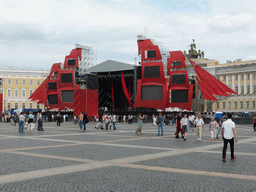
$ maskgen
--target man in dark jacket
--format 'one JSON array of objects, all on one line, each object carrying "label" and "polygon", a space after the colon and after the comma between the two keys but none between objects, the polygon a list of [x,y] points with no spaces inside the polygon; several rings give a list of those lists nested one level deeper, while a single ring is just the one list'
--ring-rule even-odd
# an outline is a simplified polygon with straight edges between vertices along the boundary
[{"label": "man in dark jacket", "polygon": [[86,130],[86,123],[88,123],[89,122],[87,114],[84,112],[83,113],[83,122],[84,130]]}]

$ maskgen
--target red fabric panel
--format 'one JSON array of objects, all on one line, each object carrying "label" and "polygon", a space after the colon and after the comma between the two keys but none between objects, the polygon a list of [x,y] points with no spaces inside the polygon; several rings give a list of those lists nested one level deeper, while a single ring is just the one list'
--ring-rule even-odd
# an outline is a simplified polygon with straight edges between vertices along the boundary
[{"label": "red fabric panel", "polygon": [[112,102],[113,108],[115,111],[115,107],[114,96],[114,90],[113,81],[111,84],[112,98]]},{"label": "red fabric panel", "polygon": [[121,77],[122,87],[125,95],[129,103],[129,107],[133,106],[132,105],[131,99],[130,99],[129,95],[125,81],[123,74],[123,71],[121,71]]},{"label": "red fabric panel", "polygon": [[[173,51],[168,53],[170,53],[170,58],[167,58],[167,75],[169,75],[171,69],[175,69],[186,68],[185,59],[185,58],[184,54],[180,51]],[[176,61],[181,61],[181,66],[173,66],[173,62]]]},{"label": "red fabric panel", "polygon": [[145,39],[143,40],[139,40],[137,41],[138,47],[138,55],[142,54],[141,53],[142,46],[143,47],[147,47],[154,46],[151,40],[149,39]]},{"label": "red fabric panel", "polygon": [[[87,92],[86,89],[76,89],[74,92],[74,113],[75,115],[80,113],[81,112],[86,112],[88,116],[92,116],[98,113],[98,90],[93,90],[87,89]],[[87,97],[86,96],[87,93]],[[87,98],[87,102],[86,101]]]},{"label": "red fabric panel", "polygon": [[212,95],[229,96],[231,95],[227,94],[228,93],[238,94],[235,92],[223,83],[217,79],[213,76],[198,65],[196,63],[189,59],[190,62],[194,68],[194,69],[197,74],[199,78],[202,82],[206,83],[207,86],[211,88],[210,90]]},{"label": "red fabric panel", "polygon": [[48,78],[46,78],[40,85],[33,93],[28,99],[32,101],[37,101],[38,99],[38,103],[43,103],[45,102],[46,94],[46,85],[48,81]]},{"label": "red fabric panel", "polygon": [[[176,71],[171,71],[170,74],[169,80],[169,84],[168,88],[176,87],[179,86],[189,88],[190,84],[189,86],[189,81],[187,71],[185,70],[180,70]],[[185,84],[173,84],[172,79],[172,75],[175,74],[185,74],[186,80]]]},{"label": "red fabric panel", "polygon": [[[166,79],[164,84],[156,83],[154,82],[142,84],[142,82],[141,80],[137,80],[137,91],[135,103],[133,107],[134,108],[144,107],[158,109],[165,110],[166,106],[167,92],[167,79]],[[146,85],[159,85],[163,86],[163,91],[162,96],[163,94],[163,99],[161,100],[141,100],[141,86],[145,86]]]},{"label": "red fabric panel", "polygon": [[[146,61],[162,60],[161,52],[160,51],[158,46],[156,45],[154,46],[146,46],[141,48],[141,57],[142,63]],[[156,57],[152,58],[145,58],[145,51],[146,51],[150,50],[148,51],[152,50],[156,50]]]},{"label": "red fabric panel", "polygon": [[[190,83],[189,88],[183,87],[178,87],[180,86],[174,87],[172,87],[168,89],[167,97],[166,108],[171,107],[176,107],[188,110],[190,111],[192,108],[193,92],[193,85],[191,84]],[[170,91],[172,90],[188,90],[188,102],[186,103],[170,103]]]},{"label": "red fabric panel", "polygon": [[[150,82],[155,82],[163,84],[165,83],[165,77],[163,63],[161,62],[149,62],[145,63],[142,63],[142,84]],[[144,75],[144,69],[145,67],[149,67],[151,66],[159,66],[160,68],[160,77],[158,78],[145,78]]]},{"label": "red fabric panel", "polygon": [[203,96],[205,100],[217,100],[213,95],[209,87],[199,79],[196,77],[196,79],[197,81]]}]

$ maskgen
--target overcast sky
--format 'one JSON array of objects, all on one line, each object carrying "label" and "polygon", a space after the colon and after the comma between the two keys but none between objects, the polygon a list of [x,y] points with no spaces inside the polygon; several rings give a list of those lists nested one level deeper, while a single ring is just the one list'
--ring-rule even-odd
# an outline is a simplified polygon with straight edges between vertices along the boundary
[{"label": "overcast sky", "polygon": [[198,49],[205,51],[205,58],[214,59],[223,63],[229,60],[233,61],[237,59],[248,60],[252,60],[256,59],[256,23],[255,19],[256,11],[256,1],[252,0],[211,0],[213,1],[202,0],[97,0],[0,0],[0,65],[6,66],[40,68],[50,70],[52,63],[63,62],[66,55],[68,55],[77,43],[92,47],[97,53],[97,63],[110,59],[121,62],[134,63],[134,59],[138,57],[137,53],[137,35],[146,35],[146,37],[154,39],[163,43],[166,48],[171,51],[184,50],[188,51],[190,44],[194,38]]}]

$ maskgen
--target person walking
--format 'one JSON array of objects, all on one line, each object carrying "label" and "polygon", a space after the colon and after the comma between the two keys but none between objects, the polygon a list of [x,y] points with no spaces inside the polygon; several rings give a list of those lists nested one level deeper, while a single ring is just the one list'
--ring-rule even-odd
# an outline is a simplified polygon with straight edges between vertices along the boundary
[{"label": "person walking", "polygon": [[209,130],[211,133],[211,141],[216,140],[216,133],[218,130],[218,124],[214,117],[211,117],[211,121],[209,125]]},{"label": "person walking", "polygon": [[198,117],[195,121],[194,127],[196,124],[197,137],[197,141],[201,141],[202,130],[204,130],[204,122],[202,117],[200,116],[202,115],[198,115]]},{"label": "person walking", "polygon": [[84,113],[80,112],[79,117],[79,125],[81,131],[83,127],[83,114]]},{"label": "person walking", "polygon": [[43,120],[42,113],[40,112],[37,117],[38,125],[38,131],[44,131],[43,128]]},{"label": "person walking", "polygon": [[86,124],[89,122],[87,114],[84,112],[83,113],[83,127],[85,131],[86,129]]},{"label": "person walking", "polygon": [[161,136],[163,136],[163,128],[164,118],[165,120],[164,115],[163,117],[161,113],[159,113],[158,120],[158,136],[160,136],[160,130],[161,132]]},{"label": "person walking", "polygon": [[256,130],[256,114],[254,117],[254,123],[253,126],[255,132]]},{"label": "person walking", "polygon": [[219,139],[219,137],[218,137],[221,132],[222,128],[222,126],[223,122],[227,119],[225,119],[225,115],[223,113],[219,121],[219,128],[218,132],[216,136],[216,139]]},{"label": "person walking", "polygon": [[116,128],[115,124],[117,120],[117,118],[115,114],[113,114],[112,117],[113,123],[112,121],[113,125],[113,130],[116,130]]},{"label": "person walking", "polygon": [[235,124],[232,120],[232,115],[230,112],[228,115],[228,121],[227,119],[224,123],[223,121],[222,129],[221,134],[222,132],[222,138],[224,142],[222,154],[222,161],[225,162],[226,162],[226,151],[228,143],[230,144],[231,160],[235,160],[236,158],[236,156],[234,156],[234,136],[235,138],[235,143],[239,142],[238,141],[235,129]]},{"label": "person walking", "polygon": [[57,126],[60,126],[61,116],[60,112],[58,112],[57,117]]},{"label": "person walking", "polygon": [[174,138],[181,138],[179,136],[179,132],[181,132],[182,138],[183,140],[184,138],[183,133],[184,135],[183,130],[181,126],[181,122],[182,116],[181,118],[182,113],[180,111],[178,115],[177,114],[176,123],[176,134],[175,132],[176,137]]},{"label": "person walking", "polygon": [[137,133],[135,134],[141,133],[141,135],[143,135],[142,130],[143,122],[143,118],[144,120],[145,115],[142,116],[140,112],[138,115],[138,127],[135,133]]},{"label": "person walking", "polygon": [[28,124],[28,132],[32,133],[32,132],[34,125],[34,116],[32,111],[29,111],[28,120],[27,118]]},{"label": "person walking", "polygon": [[25,117],[22,111],[19,116],[19,133],[23,133],[24,131],[24,127]]},{"label": "person walking", "polygon": [[187,133],[189,122],[188,117],[187,119],[187,114],[184,114],[183,118],[181,120],[181,124],[184,135],[184,141],[188,140],[186,139]]}]

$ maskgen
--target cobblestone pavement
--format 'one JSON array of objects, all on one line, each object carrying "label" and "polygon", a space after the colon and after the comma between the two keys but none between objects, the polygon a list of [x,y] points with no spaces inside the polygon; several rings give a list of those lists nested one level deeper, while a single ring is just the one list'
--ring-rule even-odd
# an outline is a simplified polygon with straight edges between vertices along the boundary
[{"label": "cobblestone pavement", "polygon": [[31,133],[18,133],[18,127],[0,122],[0,191],[108,191],[256,191],[256,134],[253,130],[252,125],[236,125],[238,142],[235,146],[235,153],[237,160],[230,161],[229,147],[227,151],[227,162],[222,162],[222,140],[210,141],[209,125],[205,126],[201,142],[196,141],[196,133],[189,129],[186,141],[174,138],[175,126],[164,126],[164,136],[157,136],[157,127],[149,123],[143,125],[143,135],[135,135],[136,124],[117,123],[117,130],[96,130],[93,123],[88,123],[86,131],[80,131],[77,125],[70,122],[65,122],[58,128],[55,122],[47,122],[43,124],[45,131],[41,132],[35,130]]}]

